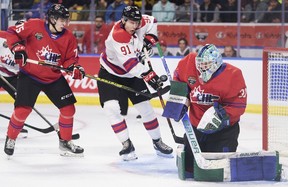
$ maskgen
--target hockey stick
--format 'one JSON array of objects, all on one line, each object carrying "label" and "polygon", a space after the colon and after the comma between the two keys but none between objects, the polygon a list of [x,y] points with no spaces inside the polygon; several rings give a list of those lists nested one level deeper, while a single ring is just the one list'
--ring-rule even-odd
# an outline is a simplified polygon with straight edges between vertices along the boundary
[{"label": "hockey stick", "polygon": [[[57,123],[53,125],[39,112],[36,108],[32,107],[33,110],[47,123],[50,127],[46,129],[42,129],[42,131],[39,130],[39,128],[31,126],[32,125],[25,125],[28,127],[32,129],[37,130],[41,132],[44,131],[44,133],[48,133],[48,131],[51,132],[54,130],[58,133],[58,123]],[[14,91],[14,92],[16,96],[17,91],[15,87],[8,82],[1,74],[0,76],[1,80],[6,84]],[[72,139],[79,139],[80,137],[81,136],[77,133],[72,135]]]},{"label": "hockey stick", "polygon": [[[205,159],[201,153],[201,150],[194,131],[192,125],[188,116],[187,112],[186,112],[181,120],[184,126],[185,132],[193,154],[196,162],[198,166],[202,169],[212,169],[229,168],[230,166],[230,160],[231,159],[227,158],[216,160],[209,160]],[[170,71],[168,67],[165,59],[160,45],[157,41],[156,46],[157,48],[163,65],[168,77],[171,82],[172,78]]]},{"label": "hockey stick", "polygon": [[[184,140],[183,138],[176,135],[170,119],[171,118],[166,118],[167,121],[171,132],[174,140],[176,144],[177,143],[180,144],[184,144]],[[147,62],[149,66],[150,69],[152,69],[151,61],[148,54],[147,50],[144,46],[144,53],[147,60]],[[165,104],[162,96],[159,92],[160,91],[157,91],[160,101],[161,104],[163,109],[165,108]]]},{"label": "hockey stick", "polygon": [[[37,131],[41,132],[45,134],[49,133],[55,130],[53,126],[51,126],[45,129],[38,128],[28,124],[24,123],[24,126],[28,127]],[[1,114],[0,115],[0,116],[6,119],[10,120],[11,118],[5,115]]]},{"label": "hockey stick", "polygon": [[[149,93],[145,93],[138,91],[135,90],[127,86],[119,84],[115,82],[101,78],[91,75],[87,74],[85,76],[91,79],[93,79],[97,81],[102,82],[106,84],[108,84],[128,91],[133,92],[137,94],[142,95],[149,98],[153,98],[153,95]],[[61,67],[50,63],[48,63],[44,61],[38,61],[30,59],[27,59],[27,62],[31,63],[45,66],[53,68],[67,72],[72,72],[66,68]],[[168,90],[167,88],[166,90]],[[163,91],[165,91],[164,89]],[[170,88],[169,89],[170,91]]]}]

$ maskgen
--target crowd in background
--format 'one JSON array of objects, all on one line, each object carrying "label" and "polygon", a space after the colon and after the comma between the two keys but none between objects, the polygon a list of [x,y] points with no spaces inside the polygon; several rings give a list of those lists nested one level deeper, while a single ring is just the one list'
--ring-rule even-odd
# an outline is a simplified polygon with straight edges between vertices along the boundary
[{"label": "crowd in background", "polygon": [[[96,0],[93,2],[94,8],[91,9],[91,0],[43,0],[44,4],[42,5],[41,4],[41,0],[12,0],[12,6],[14,10],[19,10],[14,12],[14,19],[25,18],[41,17],[41,6],[43,7],[42,15],[52,3],[61,3],[71,11],[71,21],[85,21],[89,20],[90,11],[93,10],[97,16],[104,16],[106,24],[119,20],[122,13],[123,8],[128,5],[134,5],[138,7],[147,14],[152,15],[160,22],[189,22],[193,19],[194,22],[237,22],[238,0],[157,0],[145,0],[144,6],[142,0]],[[281,3],[284,2],[285,6],[285,22],[288,22],[288,0],[241,0],[241,16],[240,21],[245,22],[274,23],[281,22],[282,18],[282,7]],[[20,10],[25,10],[24,13]]]},{"label": "crowd in background", "polygon": [[[144,0],[96,0],[94,1],[88,0],[14,0],[12,2],[14,20],[36,18],[43,18],[47,9],[54,3],[60,3],[69,9],[71,21],[94,21],[95,27],[85,32],[82,43],[79,48],[80,53],[87,53],[100,54],[104,49],[104,43],[113,24],[117,21],[121,19],[122,11],[127,5],[134,5],[139,7],[143,13],[154,16],[158,22],[204,22],[209,23],[230,22],[234,23],[239,21],[243,23],[281,23],[284,17],[284,22],[288,22],[288,0],[241,0],[241,4],[237,0]],[[186,38],[179,38],[178,43],[178,50],[175,56],[186,56],[190,51],[189,43]],[[166,41],[160,38],[160,43],[165,56],[172,56],[173,54],[168,50]],[[282,2],[285,6],[284,16],[282,16]],[[238,19],[238,9],[242,11]],[[238,4],[242,5],[239,9]],[[232,50],[231,47],[230,45],[228,49]],[[234,52],[233,56],[238,55]]]}]

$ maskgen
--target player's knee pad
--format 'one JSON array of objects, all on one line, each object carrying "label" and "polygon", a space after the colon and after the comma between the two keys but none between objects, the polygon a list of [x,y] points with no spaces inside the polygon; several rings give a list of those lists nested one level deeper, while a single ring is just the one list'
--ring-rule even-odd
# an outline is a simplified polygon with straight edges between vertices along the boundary
[{"label": "player's knee pad", "polygon": [[73,117],[75,113],[75,105],[73,104],[71,105],[70,105],[63,107],[59,109],[60,111],[60,113],[61,117],[66,118],[73,118]]},{"label": "player's knee pad", "polygon": [[135,104],[134,106],[138,111],[141,115],[143,120],[146,121],[150,121],[156,118],[155,112],[154,111],[151,105],[149,99],[148,101],[144,101],[140,103]]},{"label": "player's knee pad", "polygon": [[25,121],[27,117],[28,117],[32,110],[32,107],[26,106],[17,106],[14,111],[14,115],[13,113],[15,119],[18,121]]},{"label": "player's knee pad", "polygon": [[106,115],[107,115],[111,123],[114,124],[119,122],[123,120],[123,119],[120,113],[120,109],[119,102],[116,100],[110,100],[105,102],[103,107]]}]

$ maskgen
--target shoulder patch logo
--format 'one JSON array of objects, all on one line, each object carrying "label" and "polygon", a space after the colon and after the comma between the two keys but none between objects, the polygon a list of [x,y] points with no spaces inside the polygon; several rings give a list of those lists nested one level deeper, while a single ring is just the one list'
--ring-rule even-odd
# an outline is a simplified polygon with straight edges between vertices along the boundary
[{"label": "shoulder patch logo", "polygon": [[37,40],[41,40],[43,38],[43,34],[41,33],[37,33],[36,32],[35,37]]},{"label": "shoulder patch logo", "polygon": [[196,78],[194,77],[188,77],[188,80],[187,80],[190,85],[192,85],[196,83]]}]

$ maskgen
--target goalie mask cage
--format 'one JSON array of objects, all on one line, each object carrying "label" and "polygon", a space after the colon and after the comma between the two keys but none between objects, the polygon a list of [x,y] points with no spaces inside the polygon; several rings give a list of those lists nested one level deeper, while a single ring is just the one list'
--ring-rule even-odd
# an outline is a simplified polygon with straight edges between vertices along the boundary
[{"label": "goalie mask cage", "polygon": [[282,48],[265,48],[263,51],[263,90],[262,113],[263,126],[262,139],[262,143],[263,149],[271,151],[275,150],[279,151],[280,155],[288,156],[288,49]]}]

